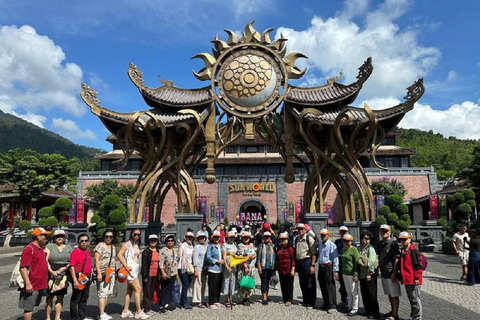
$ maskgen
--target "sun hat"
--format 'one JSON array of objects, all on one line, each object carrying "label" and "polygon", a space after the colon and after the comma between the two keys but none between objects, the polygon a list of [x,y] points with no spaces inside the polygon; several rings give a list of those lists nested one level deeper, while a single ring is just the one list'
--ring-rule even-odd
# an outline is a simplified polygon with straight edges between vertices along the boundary
[{"label": "sun hat", "polygon": [[36,228],[31,232],[32,236],[45,235],[51,234],[50,233],[50,232],[45,230],[44,228]]},{"label": "sun hat", "polygon": [[234,237],[236,237],[236,232],[232,231],[229,231],[227,234],[228,239],[229,238]]},{"label": "sun hat", "polygon": [[327,229],[321,229],[319,233],[322,235],[329,235],[330,233],[331,232]]},{"label": "sun hat", "polygon": [[242,238],[249,238],[251,237],[251,233],[247,231],[243,231],[242,234]]},{"label": "sun hat", "polygon": [[186,237],[190,237],[194,238],[194,236],[193,232],[189,231],[187,231],[184,235],[185,239]]},{"label": "sun hat", "polygon": [[344,226],[341,226],[339,229],[339,231],[347,231],[348,233],[348,227]]},{"label": "sun hat", "polygon": [[348,234],[343,235],[342,239],[345,240],[353,241],[353,236],[347,233]]},{"label": "sun hat", "polygon": [[214,232],[213,230],[212,237],[221,237],[221,235],[220,231],[216,230]]},{"label": "sun hat", "polygon": [[271,233],[269,231],[265,231],[263,234],[263,237],[271,237]]},{"label": "sun hat", "polygon": [[386,230],[390,231],[391,229],[389,225],[385,224],[384,224],[382,225],[381,225],[379,229],[382,230]]},{"label": "sun hat", "polygon": [[170,238],[174,240],[175,238],[176,237],[172,234],[167,234],[164,239],[164,242],[168,242],[166,241]]},{"label": "sun hat", "polygon": [[403,233],[402,231],[399,235],[399,239],[410,239],[411,237],[410,233],[405,231]]},{"label": "sun hat", "polygon": [[56,229],[54,232],[54,236],[61,235],[66,235],[66,234],[65,230],[61,229]]},{"label": "sun hat", "polygon": [[197,238],[202,237],[206,237],[206,235],[204,231],[201,230],[197,232],[196,237]]},{"label": "sun hat", "polygon": [[284,233],[280,233],[279,238],[280,239],[288,239],[289,237],[289,236],[287,232],[282,232]]},{"label": "sun hat", "polygon": [[296,228],[305,228],[305,224],[303,223],[298,223],[296,226]]},{"label": "sun hat", "polygon": [[158,236],[155,234],[150,234],[148,240],[149,240],[153,239],[158,240]]}]

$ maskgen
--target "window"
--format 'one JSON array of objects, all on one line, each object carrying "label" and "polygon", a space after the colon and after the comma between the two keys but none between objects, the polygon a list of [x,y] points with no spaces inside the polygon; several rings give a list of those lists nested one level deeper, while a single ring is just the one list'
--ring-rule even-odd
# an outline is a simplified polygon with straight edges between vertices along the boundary
[{"label": "window", "polygon": [[274,146],[268,145],[266,147],[267,152],[270,153],[276,153],[277,151],[277,150]]},{"label": "window", "polygon": [[396,145],[395,141],[395,137],[386,137],[383,144],[386,145]]},{"label": "window", "polygon": [[237,146],[228,146],[226,149],[226,153],[233,154],[233,153],[237,153],[237,148],[238,150]]},{"label": "window", "polygon": [[405,156],[402,156],[401,159],[401,167],[409,167],[409,157]]}]

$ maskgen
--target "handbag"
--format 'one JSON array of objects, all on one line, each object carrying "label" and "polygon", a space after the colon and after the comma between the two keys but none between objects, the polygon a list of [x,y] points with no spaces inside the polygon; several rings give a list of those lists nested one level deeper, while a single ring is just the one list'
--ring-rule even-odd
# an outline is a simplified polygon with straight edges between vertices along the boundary
[{"label": "handbag", "polygon": [[193,275],[194,273],[194,266],[190,264],[187,265],[186,273],[189,275]]},{"label": "handbag", "polygon": [[60,290],[65,289],[68,287],[67,277],[65,274],[62,276],[59,275],[57,278],[53,279],[50,279],[48,284],[50,289],[50,292],[53,293]]},{"label": "handbag", "polygon": [[275,287],[277,286],[279,282],[279,278],[277,274],[276,275],[276,271],[275,274],[272,276],[270,281],[269,284],[271,287]]},{"label": "handbag", "polygon": [[243,275],[240,280],[239,282],[239,286],[243,288],[250,289],[254,289],[255,287],[255,280],[253,277],[245,275]]}]

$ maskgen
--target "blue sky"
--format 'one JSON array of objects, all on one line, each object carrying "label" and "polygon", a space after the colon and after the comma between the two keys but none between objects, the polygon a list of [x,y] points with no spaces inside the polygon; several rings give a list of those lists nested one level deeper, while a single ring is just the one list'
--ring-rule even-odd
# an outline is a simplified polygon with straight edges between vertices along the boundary
[{"label": "blue sky", "polygon": [[186,88],[204,87],[207,83],[198,81],[192,74],[203,66],[202,61],[189,59],[197,53],[211,51],[211,41],[216,34],[226,40],[225,28],[240,32],[249,21],[256,20],[254,26],[259,32],[271,27],[276,38],[282,33],[287,39],[288,50],[302,52],[310,58],[297,64],[308,68],[307,74],[294,84],[308,86],[324,84],[327,78],[343,72],[344,76],[339,82],[349,83],[355,81],[358,67],[371,55],[375,69],[354,105],[361,106],[365,101],[372,109],[382,109],[397,104],[406,93],[405,88],[421,77],[425,78],[426,94],[400,124],[401,127],[429,130],[458,138],[480,139],[480,25],[478,21],[480,2],[476,0],[453,1],[447,0],[345,0],[290,1],[286,0],[193,0],[81,1],[48,1],[0,0],[0,109],[67,137],[76,143],[110,150],[112,146],[104,140],[108,133],[99,120],[80,99],[80,83],[85,82],[97,91],[104,107],[122,112],[147,109],[137,90],[127,77],[128,62],[133,62],[143,71],[147,86],[159,86],[157,76],[174,81],[176,86]]}]

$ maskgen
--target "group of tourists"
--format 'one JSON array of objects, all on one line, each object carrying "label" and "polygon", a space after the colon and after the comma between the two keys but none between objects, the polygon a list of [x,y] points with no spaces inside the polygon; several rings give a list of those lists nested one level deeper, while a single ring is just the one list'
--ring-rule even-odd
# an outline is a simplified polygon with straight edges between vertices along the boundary
[{"label": "group of tourists", "polygon": [[[64,243],[65,233],[62,229],[54,231],[52,243],[45,245],[48,232],[39,227],[32,232],[34,240],[22,251],[21,272],[26,284],[20,294],[20,306],[24,311],[24,319],[30,320],[34,306],[38,305],[42,290],[47,289],[46,312],[48,320],[55,309],[55,320],[59,320],[66,288],[54,291],[47,281],[47,276],[53,283],[61,277],[67,276],[72,288],[70,315],[72,320],[87,320],[86,309],[91,282],[95,282],[98,296],[99,320],[108,320],[112,317],[105,312],[108,297],[114,294],[116,280],[128,283],[121,318],[146,319],[155,314],[174,310],[179,307],[188,310],[194,307],[216,309],[220,307],[220,296],[224,295],[226,308],[235,305],[234,296],[238,295],[242,304],[249,306],[254,303],[254,286],[243,284],[246,277],[254,278],[254,272],[259,272],[261,303],[265,305],[269,303],[269,286],[276,271],[281,290],[281,305],[290,306],[293,301],[294,276],[297,272],[303,299],[301,304],[310,309],[314,308],[317,298],[316,282],[318,281],[323,300],[321,309],[334,314],[340,305],[346,306],[348,315],[352,316],[358,314],[359,290],[362,298],[367,318],[376,319],[381,317],[377,297],[377,274],[379,270],[383,289],[389,297],[391,308],[384,316],[388,319],[398,319],[398,313],[401,279],[410,302],[412,319],[421,319],[422,311],[419,287],[422,283],[422,271],[421,255],[411,241],[409,232],[402,232],[399,237],[400,244],[392,238],[389,225],[380,226],[381,239],[376,250],[371,244],[372,234],[366,231],[361,234],[359,249],[345,226],[340,227],[340,238],[333,243],[330,239],[330,231],[323,228],[317,236],[307,224],[300,223],[292,230],[280,230],[277,237],[267,222],[253,234],[247,226],[240,231],[233,227],[226,231],[222,228],[214,229],[209,240],[206,230],[187,231],[175,247],[175,235],[168,234],[163,238],[164,245],[159,245],[159,237],[154,234],[148,236],[148,243],[142,253],[140,246],[141,231],[137,229],[132,230],[128,241],[122,244],[117,253],[113,244],[114,233],[109,230],[105,231],[101,240],[96,246],[91,260],[88,234],[78,235],[78,245],[75,249]],[[179,303],[173,301],[176,283],[181,283]],[[336,280],[339,280],[341,302],[337,306]],[[230,262],[231,257],[240,258],[241,262],[234,266]],[[136,310],[129,310],[132,294]],[[152,306],[159,300],[158,312],[153,311]],[[188,296],[190,287],[194,289],[190,300]],[[208,287],[208,301],[203,300]]]}]

